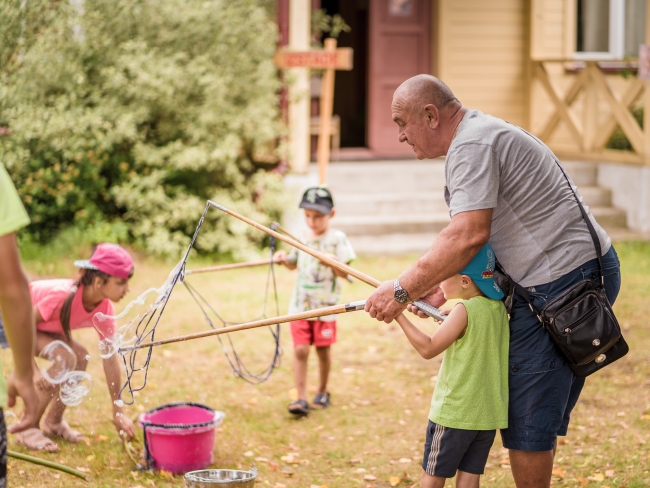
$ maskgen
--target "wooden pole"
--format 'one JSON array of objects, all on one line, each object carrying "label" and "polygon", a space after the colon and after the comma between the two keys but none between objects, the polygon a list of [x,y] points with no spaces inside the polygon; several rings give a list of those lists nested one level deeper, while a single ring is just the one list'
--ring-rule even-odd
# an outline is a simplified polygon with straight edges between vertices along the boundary
[{"label": "wooden pole", "polygon": [[330,257],[308,247],[304,244],[296,240],[274,231],[250,219],[220,205],[211,201],[207,201],[210,205],[270,235],[318,259],[329,266],[333,268],[346,273],[376,288],[381,285],[380,281]]},{"label": "wooden pole", "polygon": [[[376,288],[380,286],[382,282],[326,255],[308,247],[300,242],[278,233],[252,220],[209,200],[208,204],[238,219],[243,221],[256,228],[300,250],[316,258],[322,262],[333,268],[346,273]],[[441,314],[440,310],[420,300],[412,302],[422,311],[428,315],[440,321],[444,320],[445,316]],[[402,320],[408,320],[401,314],[396,319],[398,323]]]},{"label": "wooden pole", "polygon": [[130,346],[120,348],[118,352],[122,353],[144,348],[179,342],[244,330],[294,321],[311,319],[327,315],[338,314],[356,311],[365,309],[365,300],[338,305],[292,314],[271,318],[258,320],[213,330],[181,336]]},{"label": "wooden pole", "polygon": [[284,234],[295,240],[299,242],[303,242],[301,241],[290,233],[280,224],[276,222],[271,223],[275,229],[277,229]]},{"label": "wooden pole", "polygon": [[[643,158],[646,165],[650,165],[650,80],[643,80],[643,144]],[[650,0],[646,0],[645,5],[645,43],[650,45]],[[640,58],[638,62],[642,62]]]},{"label": "wooden pole", "polygon": [[[329,68],[324,70],[322,79],[320,105],[320,122],[318,143],[317,150],[317,158],[319,170],[319,180],[321,185],[326,184],[327,180],[327,168],[330,156],[330,147],[331,121],[333,113],[334,84],[335,80],[335,68]],[[337,40],[333,38],[327,38],[324,42],[324,47],[325,51],[335,52],[337,48]]]},{"label": "wooden pole", "polygon": [[[270,261],[267,259],[262,259],[264,260],[259,260],[247,262],[222,265],[200,268],[192,270],[186,270],[185,275],[217,271],[223,271],[228,270],[245,268],[268,265]],[[278,261],[274,259],[273,263],[278,263]]]},{"label": "wooden pole", "polygon": [[40,458],[14,451],[10,450],[7,450],[7,456],[24,461],[61,471],[80,478],[85,481],[89,481],[88,475],[80,471],[58,463]]}]

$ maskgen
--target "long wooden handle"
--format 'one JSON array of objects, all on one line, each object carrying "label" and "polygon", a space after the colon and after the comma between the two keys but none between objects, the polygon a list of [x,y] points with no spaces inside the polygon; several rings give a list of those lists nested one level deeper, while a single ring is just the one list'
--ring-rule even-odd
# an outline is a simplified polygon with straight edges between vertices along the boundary
[{"label": "long wooden handle", "polygon": [[[308,247],[301,242],[278,233],[250,219],[209,200],[208,204],[238,219],[243,221],[256,228],[263,231],[304,252],[318,259],[333,268],[346,273],[376,288],[380,286],[382,282],[343,263],[315,250]],[[413,302],[420,310],[439,321],[443,321],[445,317],[438,309],[420,300],[417,300]],[[401,315],[396,318],[399,323]]]},{"label": "long wooden handle", "polygon": [[[185,270],[185,275],[201,273],[208,272],[221,271],[244,268],[260,266],[269,265],[269,259],[262,259],[264,260],[259,260],[247,262],[222,265],[201,268],[190,270]],[[273,263],[277,263],[280,261],[274,260]]]},{"label": "long wooden handle", "polygon": [[299,242],[303,242],[301,240],[296,237],[286,230],[282,225],[277,222],[272,222],[272,227],[279,230],[279,231],[293,239]]},{"label": "long wooden handle", "polygon": [[318,259],[333,268],[346,273],[374,287],[381,286],[381,281],[376,279],[326,255],[312,249],[300,242],[277,232],[233,211],[209,200],[208,204],[270,235]]},{"label": "long wooden handle", "polygon": [[138,349],[185,341],[200,338],[223,334],[271,325],[300,320],[305,320],[328,315],[345,313],[354,311],[363,310],[365,306],[365,300],[344,304],[331,306],[298,313],[253,321],[213,330],[181,336],[129,346],[119,348],[119,353],[124,353]]}]

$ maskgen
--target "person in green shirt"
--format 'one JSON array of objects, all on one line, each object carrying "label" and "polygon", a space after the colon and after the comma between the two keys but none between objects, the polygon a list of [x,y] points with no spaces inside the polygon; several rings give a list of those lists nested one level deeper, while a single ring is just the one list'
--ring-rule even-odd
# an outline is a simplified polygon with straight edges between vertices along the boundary
[{"label": "person in green shirt", "polygon": [[423,470],[420,484],[421,488],[444,488],[446,479],[456,476],[456,487],[461,488],[478,488],[497,429],[508,428],[508,376],[509,326],[507,313],[501,299],[503,294],[493,279],[495,256],[490,246],[486,244],[460,273],[440,283],[445,299],[461,299],[433,335],[429,337],[407,320],[399,320],[400,325],[411,344],[426,360],[446,351],[438,376],[431,404],[422,465]]},{"label": "person in green shirt", "polygon": [[[4,167],[0,163],[0,264],[0,307],[8,341],[13,352],[14,370],[7,388],[3,374],[0,369],[0,408],[15,406],[17,396],[22,397],[24,404],[24,413],[19,422],[11,427],[11,432],[16,433],[31,427],[37,418],[38,398],[33,381],[34,331],[35,329],[28,280],[22,267],[16,239],[16,231],[30,223],[29,219],[15,188]],[[0,487],[6,486],[6,459],[7,437],[4,417],[0,409]]]}]

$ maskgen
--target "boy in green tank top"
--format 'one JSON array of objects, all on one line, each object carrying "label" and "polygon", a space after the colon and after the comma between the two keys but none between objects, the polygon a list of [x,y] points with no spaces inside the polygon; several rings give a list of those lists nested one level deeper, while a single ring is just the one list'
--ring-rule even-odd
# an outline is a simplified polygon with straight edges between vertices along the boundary
[{"label": "boy in green tank top", "polygon": [[445,351],[431,403],[422,467],[421,488],[444,488],[446,479],[457,475],[456,484],[457,488],[478,488],[497,429],[507,428],[508,415],[508,368],[509,326],[507,314],[501,299],[503,294],[493,279],[495,256],[491,247],[487,244],[460,273],[445,280],[440,285],[446,299],[461,299],[431,338],[409,322],[401,327],[415,349],[426,359],[430,359]]}]

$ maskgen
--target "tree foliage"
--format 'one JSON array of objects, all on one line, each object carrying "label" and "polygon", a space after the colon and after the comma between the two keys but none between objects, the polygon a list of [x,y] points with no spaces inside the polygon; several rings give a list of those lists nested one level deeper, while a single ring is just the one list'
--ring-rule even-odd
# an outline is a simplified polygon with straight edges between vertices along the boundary
[{"label": "tree foliage", "polygon": [[[281,130],[277,106],[278,77],[271,59],[275,50],[276,28],[264,3],[254,0],[82,0],[55,2],[42,0],[7,0],[0,9],[0,29],[4,35],[0,52],[0,126],[8,127],[11,133],[0,137],[0,158],[14,179],[33,221],[28,231],[40,242],[49,239],[70,224],[88,230],[110,227],[120,234],[125,229],[131,239],[152,253],[176,253],[188,242],[208,197],[265,222],[279,217],[282,205],[280,176],[269,172],[277,158],[276,146]],[[263,237],[230,219],[211,212],[197,247],[201,250],[243,254]]]}]

